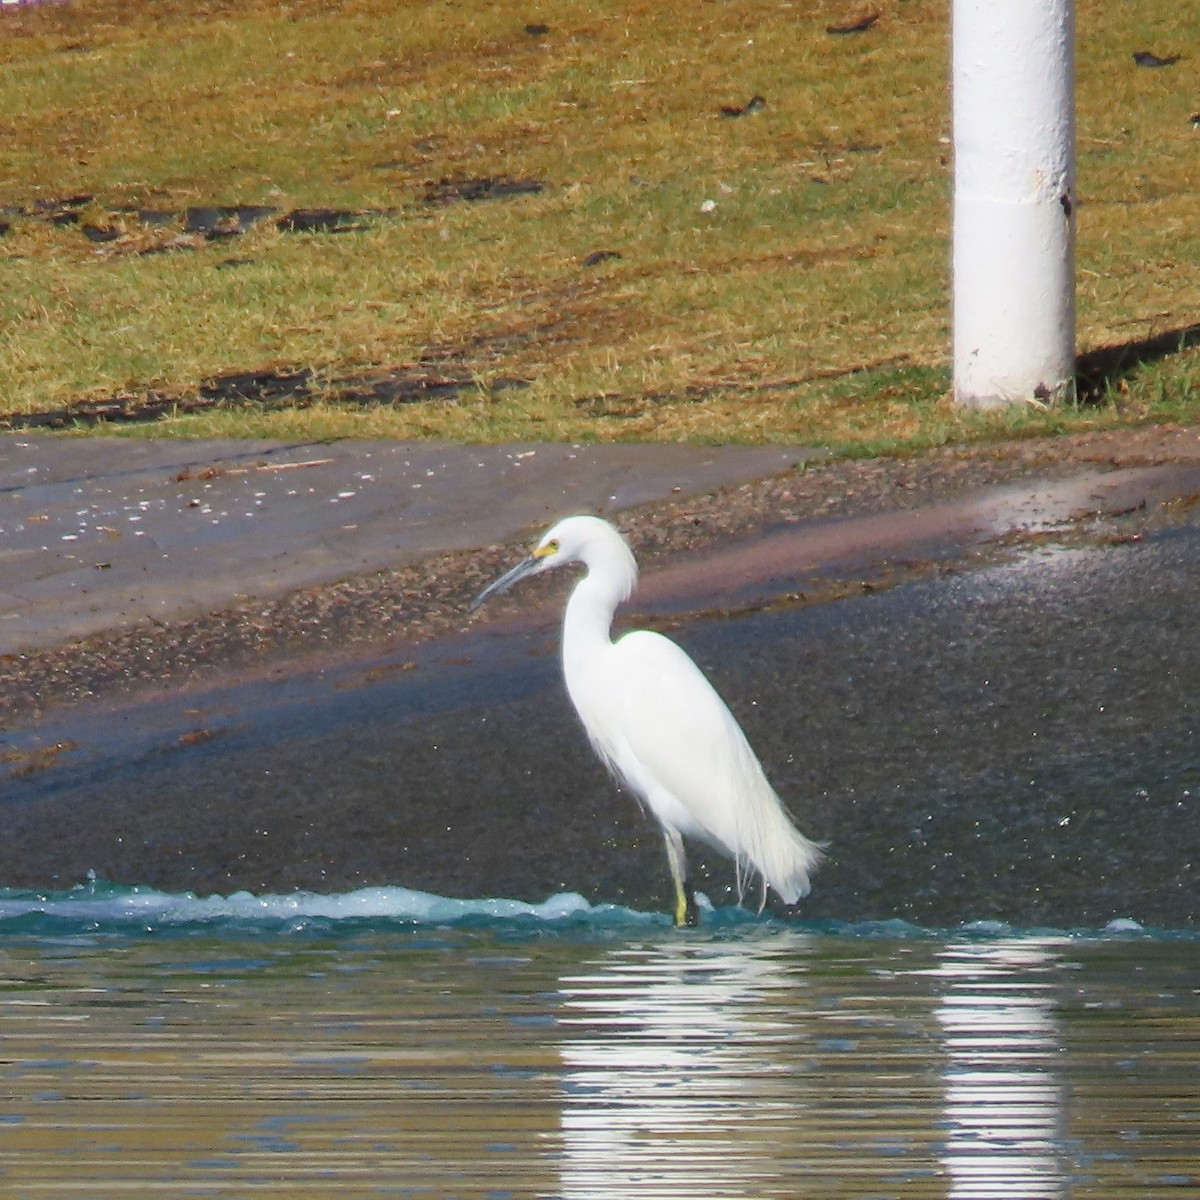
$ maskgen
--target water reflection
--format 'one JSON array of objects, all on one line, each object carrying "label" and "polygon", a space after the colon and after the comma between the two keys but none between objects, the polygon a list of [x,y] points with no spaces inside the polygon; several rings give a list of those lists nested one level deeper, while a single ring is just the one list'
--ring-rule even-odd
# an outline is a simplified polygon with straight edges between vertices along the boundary
[{"label": "water reflection", "polygon": [[1056,1066],[1062,1042],[1056,1026],[1054,983],[1047,977],[1058,961],[1052,942],[1031,941],[951,946],[944,949],[936,974],[949,983],[935,1010],[946,1054],[944,1075],[947,1136],[943,1159],[950,1175],[952,1197],[1010,1197],[1014,1200],[1039,1200],[1064,1194],[1065,1182],[1060,1155],[1063,1097]]},{"label": "water reflection", "polygon": [[1195,940],[1064,941],[841,937],[776,928],[660,935],[632,929],[618,938],[464,929],[244,937],[240,936],[0,938],[0,1195],[113,1198],[156,1194],[270,1198],[388,1195],[487,1200],[506,1197],[862,1200],[871,1197],[1040,1200],[1065,1194],[1153,1197],[1199,1185],[1200,1104],[1196,1090],[1200,1019]]},{"label": "water reflection", "polygon": [[676,941],[651,947],[614,947],[592,972],[563,979],[563,1141],[562,1197],[704,1197],[770,1193],[780,1170],[779,1145],[783,1128],[797,1121],[798,1094],[803,1092],[789,1044],[801,1040],[796,1021],[785,1017],[780,1002],[786,997],[790,1008],[805,983],[795,946],[786,959],[767,943],[701,944]]}]

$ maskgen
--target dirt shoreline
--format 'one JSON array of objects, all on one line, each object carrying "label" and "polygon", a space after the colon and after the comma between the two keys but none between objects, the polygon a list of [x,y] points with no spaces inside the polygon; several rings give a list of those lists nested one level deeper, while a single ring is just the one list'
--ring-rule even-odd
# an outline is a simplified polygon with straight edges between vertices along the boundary
[{"label": "dirt shoreline", "polygon": [[[394,652],[463,630],[469,600],[517,554],[521,542],[435,556],[409,566],[298,590],[276,600],[240,604],[193,619],[145,625],[0,660],[0,725],[20,724],[54,708],[88,699],[132,696],[142,691],[233,674],[275,673],[319,661]],[[624,512],[619,518],[646,572],[668,566],[698,551],[796,524],[920,509],[996,485],[1068,478],[1081,472],[1176,463],[1200,463],[1200,429],[1158,426],[938,450],[921,456],[808,464],[787,474],[734,487],[704,496],[649,505]],[[1180,495],[1088,522],[1087,537],[1108,537],[1116,520],[1127,537],[1190,506],[1193,496]],[[526,591],[519,603],[528,607],[544,593]],[[712,580],[713,596],[720,597],[720,580]],[[838,581],[830,579],[830,594],[837,594]]]}]

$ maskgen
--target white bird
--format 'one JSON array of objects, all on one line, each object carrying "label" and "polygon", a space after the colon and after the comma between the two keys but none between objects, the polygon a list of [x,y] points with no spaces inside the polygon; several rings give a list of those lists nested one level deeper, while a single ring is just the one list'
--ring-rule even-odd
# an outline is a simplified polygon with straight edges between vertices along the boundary
[{"label": "white bird", "polygon": [[796,829],[732,713],[691,658],[675,643],[654,631],[630,631],[613,642],[610,629],[617,605],[630,596],[637,579],[637,564],[623,536],[606,521],[589,515],[562,519],[545,534],[529,556],[482,591],[471,609],[528,576],[578,562],[587,569],[566,604],[562,637],[562,659],[566,688],[595,751],[612,774],[634,792],[661,825],[675,888],[675,925],[695,925],[698,915],[683,844],[684,835],[705,842],[735,861],[740,901],[750,872],[762,876],[764,904],[768,884],[790,905],[810,891],[810,873],[821,859],[821,849]]}]

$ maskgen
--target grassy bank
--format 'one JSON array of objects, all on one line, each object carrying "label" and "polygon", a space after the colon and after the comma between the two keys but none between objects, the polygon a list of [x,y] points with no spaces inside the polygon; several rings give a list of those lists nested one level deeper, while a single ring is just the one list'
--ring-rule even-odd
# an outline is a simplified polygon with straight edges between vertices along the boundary
[{"label": "grassy bank", "polygon": [[[139,426],[142,431],[223,435],[805,441],[864,451],[1004,432],[1196,417],[1200,346],[1180,333],[1200,321],[1200,228],[1193,212],[1200,131],[1193,128],[1195,64],[1137,68],[1132,51],[1186,52],[1194,32],[1184,6],[1079,4],[1079,349],[1127,346],[1124,366],[1100,359],[1096,394],[1076,409],[985,417],[956,413],[947,402],[949,175],[946,4],[939,0],[884,0],[871,30],[841,35],[826,32],[865,13],[851,3],[557,4],[550,6],[374,0],[250,2],[79,0],[0,12],[1,205],[8,230],[0,239],[0,415],[40,412],[107,398],[193,398],[206,381],[230,372],[306,372],[300,397],[256,396]],[[188,210],[216,204],[271,209],[236,234],[237,215],[188,230]],[[293,232],[287,214],[331,209],[350,230]],[[400,404],[372,384],[411,381]],[[759,95],[762,111],[724,116]]]}]

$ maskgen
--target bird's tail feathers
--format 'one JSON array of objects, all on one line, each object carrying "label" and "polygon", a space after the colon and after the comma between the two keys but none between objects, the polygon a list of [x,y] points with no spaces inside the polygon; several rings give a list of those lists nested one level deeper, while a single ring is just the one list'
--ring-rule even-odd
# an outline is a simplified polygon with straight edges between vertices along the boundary
[{"label": "bird's tail feathers", "polygon": [[759,859],[754,865],[767,885],[774,889],[786,904],[794,904],[811,892],[811,875],[824,857],[822,847],[805,836],[785,817],[778,830],[761,850]]},{"label": "bird's tail feathers", "polygon": [[760,792],[751,803],[743,805],[740,812],[737,842],[740,853],[735,855],[739,900],[744,899],[744,892],[753,874],[757,873],[790,906],[805,896],[811,891],[811,875],[823,858],[823,847],[805,836],[796,826],[772,787],[759,770]]}]

